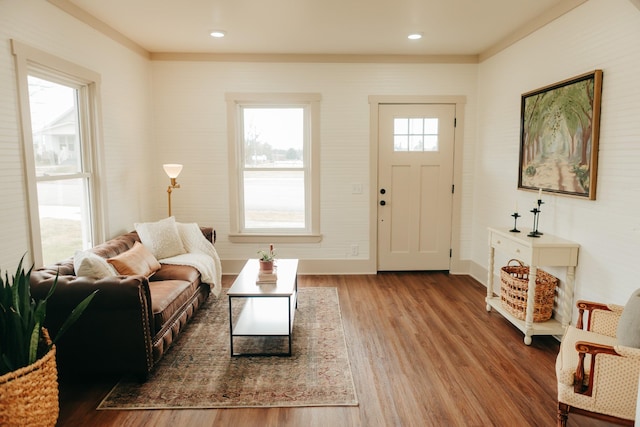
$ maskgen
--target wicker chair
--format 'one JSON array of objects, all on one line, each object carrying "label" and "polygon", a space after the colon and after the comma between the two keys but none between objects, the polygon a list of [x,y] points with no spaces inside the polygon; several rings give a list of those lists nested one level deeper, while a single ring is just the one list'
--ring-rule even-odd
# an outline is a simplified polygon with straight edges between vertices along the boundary
[{"label": "wicker chair", "polygon": [[[617,338],[619,321],[625,307],[619,305],[595,303],[586,301],[578,301],[577,305],[579,312],[577,327],[569,326],[562,341],[556,363],[556,371],[558,386],[558,405],[557,426],[566,426],[569,413],[579,414],[623,425],[633,426],[635,417],[638,394],[638,383],[640,372],[640,349],[620,345]],[[588,313],[586,329],[583,329],[583,317],[585,309]]]}]

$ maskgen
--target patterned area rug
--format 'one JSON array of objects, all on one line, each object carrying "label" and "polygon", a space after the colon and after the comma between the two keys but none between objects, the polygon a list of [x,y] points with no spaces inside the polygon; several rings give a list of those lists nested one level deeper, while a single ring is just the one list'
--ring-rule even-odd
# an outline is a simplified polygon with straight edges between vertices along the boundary
[{"label": "patterned area rug", "polygon": [[[211,297],[196,314],[145,383],[123,378],[99,404],[98,409],[164,409],[321,406],[358,406],[346,345],[337,292],[337,288],[300,288],[298,295],[298,308],[295,315],[291,357],[230,357],[228,297],[225,289],[218,299]],[[266,342],[254,339],[248,346],[265,345],[271,349],[288,342]],[[234,351],[238,344],[234,338]]]}]

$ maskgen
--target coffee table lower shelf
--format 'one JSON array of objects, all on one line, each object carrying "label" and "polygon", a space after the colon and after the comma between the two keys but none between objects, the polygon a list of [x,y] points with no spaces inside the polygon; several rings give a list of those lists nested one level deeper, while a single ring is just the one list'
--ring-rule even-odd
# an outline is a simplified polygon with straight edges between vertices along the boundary
[{"label": "coffee table lower shelf", "polygon": [[[295,313],[295,294],[290,297],[245,297],[245,302],[240,313],[235,321],[231,323],[231,356],[291,356],[292,338],[292,330]],[[244,353],[234,351],[234,341],[235,337],[283,337],[288,339],[288,352],[272,352]],[[230,318],[232,315],[232,305],[230,301]]]}]

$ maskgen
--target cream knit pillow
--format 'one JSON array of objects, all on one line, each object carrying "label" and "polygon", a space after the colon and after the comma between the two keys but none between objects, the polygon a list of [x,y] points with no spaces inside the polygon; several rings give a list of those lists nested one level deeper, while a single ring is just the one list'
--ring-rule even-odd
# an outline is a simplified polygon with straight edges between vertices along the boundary
[{"label": "cream knit pillow", "polygon": [[139,236],[142,243],[154,256],[158,260],[186,253],[182,240],[178,231],[174,217],[170,217],[156,222],[138,223],[134,224],[135,229]]}]

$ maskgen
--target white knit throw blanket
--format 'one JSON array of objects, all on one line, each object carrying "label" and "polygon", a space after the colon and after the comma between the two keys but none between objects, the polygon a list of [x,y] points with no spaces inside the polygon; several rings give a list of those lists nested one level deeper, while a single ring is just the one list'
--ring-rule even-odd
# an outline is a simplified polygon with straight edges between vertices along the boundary
[{"label": "white knit throw blanket", "polygon": [[196,268],[200,273],[202,282],[212,285],[212,293],[217,297],[220,295],[222,274],[221,261],[213,244],[204,237],[198,225],[194,223],[186,224],[177,223],[179,233],[187,253],[158,260],[162,264],[187,265]]}]

